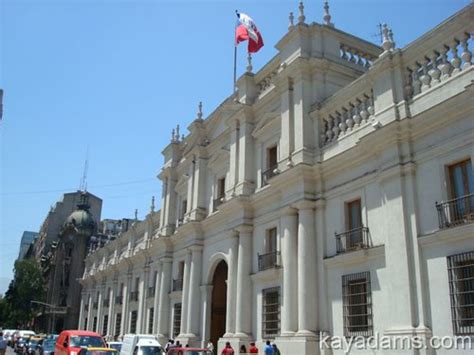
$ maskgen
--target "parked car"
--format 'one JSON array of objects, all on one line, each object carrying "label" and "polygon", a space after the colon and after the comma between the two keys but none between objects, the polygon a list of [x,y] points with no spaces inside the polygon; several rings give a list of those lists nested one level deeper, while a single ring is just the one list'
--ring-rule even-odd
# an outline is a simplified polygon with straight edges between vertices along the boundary
[{"label": "parked car", "polygon": [[108,346],[111,348],[115,349],[119,352],[121,351],[122,345],[124,343],[120,342],[112,341],[113,342],[108,342]]},{"label": "parked car", "polygon": [[55,355],[78,355],[79,351],[83,348],[94,347],[99,347],[103,348],[107,346],[106,345],[104,340],[101,335],[95,332],[78,330],[65,330],[60,333],[56,343],[54,351]]},{"label": "parked car", "polygon": [[54,355],[54,350],[56,342],[56,339],[50,338],[45,338],[39,352],[40,355]]},{"label": "parked car", "polygon": [[146,334],[126,334],[123,338],[123,343],[121,348],[120,355],[162,355],[162,348],[156,337],[152,335]]},{"label": "parked car", "polygon": [[19,354],[23,354],[25,352],[26,346],[28,342],[30,337],[28,336],[19,336],[14,343],[14,351]]},{"label": "parked car", "polygon": [[31,355],[35,355],[39,354],[39,352],[43,339],[40,337],[30,337],[24,348],[23,354]]},{"label": "parked car", "polygon": [[177,347],[169,349],[166,355],[213,355],[213,352],[210,350],[205,348],[201,348],[181,347]]},{"label": "parked car", "polygon": [[91,347],[87,348],[82,348],[79,353],[79,355],[117,355],[119,352],[115,349],[108,347]]},{"label": "parked car", "polygon": [[3,331],[4,335],[4,338],[7,342],[8,346],[13,347],[13,336],[16,331],[17,333],[17,330],[15,329],[7,329]]}]

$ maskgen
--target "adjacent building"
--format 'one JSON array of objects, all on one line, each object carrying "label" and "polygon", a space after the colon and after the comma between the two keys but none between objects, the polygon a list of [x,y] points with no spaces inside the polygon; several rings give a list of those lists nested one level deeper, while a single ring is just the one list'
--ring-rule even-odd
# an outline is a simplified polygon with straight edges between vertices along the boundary
[{"label": "adjacent building", "polygon": [[[296,24],[291,14],[289,29],[276,45],[278,54],[255,74],[249,62],[248,70],[237,82],[238,90],[204,119],[200,108],[184,139],[175,131],[169,145],[163,150],[164,164],[158,176],[163,185],[160,212],[152,211],[114,240],[88,255],[83,276],[79,328],[93,330],[113,338],[128,333],[155,333],[164,344],[170,336],[192,345],[206,345],[210,340],[220,347],[229,340],[235,349],[254,340],[261,347],[266,339],[276,343],[283,354],[345,354],[344,349],[320,347],[324,335],[343,338],[354,336],[416,336],[425,341],[437,336],[474,335],[474,179],[473,175],[474,113],[474,69],[472,62],[473,3],[404,48],[396,48],[391,30],[384,25],[381,47],[334,27],[327,8],[323,23],[306,23],[302,3]],[[391,352],[399,354],[433,354],[429,346],[420,350],[407,349]],[[388,353],[382,350],[360,350],[361,354]],[[439,348],[435,354],[449,353]],[[449,354],[468,352],[450,350]]]},{"label": "adjacent building", "polygon": [[17,260],[23,260],[27,254],[28,250],[33,244],[35,240],[38,236],[40,234],[36,233],[38,232],[24,231],[21,238],[19,254]]}]

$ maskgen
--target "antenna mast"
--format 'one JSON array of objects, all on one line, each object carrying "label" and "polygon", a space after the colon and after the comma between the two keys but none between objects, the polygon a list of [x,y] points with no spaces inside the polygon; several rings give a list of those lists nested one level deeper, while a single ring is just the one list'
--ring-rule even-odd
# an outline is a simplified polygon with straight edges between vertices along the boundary
[{"label": "antenna mast", "polygon": [[80,184],[80,188],[79,186],[80,191],[86,192],[87,190],[87,178],[88,168],[89,150],[89,145],[87,148],[86,157],[84,165],[83,175]]}]

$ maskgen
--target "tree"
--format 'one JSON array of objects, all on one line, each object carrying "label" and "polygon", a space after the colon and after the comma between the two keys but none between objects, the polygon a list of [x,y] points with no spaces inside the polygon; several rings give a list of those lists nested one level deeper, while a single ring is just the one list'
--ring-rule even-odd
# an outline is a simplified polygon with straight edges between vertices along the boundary
[{"label": "tree", "polygon": [[33,319],[34,315],[34,305],[30,302],[33,300],[42,300],[44,297],[44,279],[39,265],[32,259],[25,259],[15,262],[14,271],[14,278],[10,284],[4,298],[6,305],[2,305],[2,312],[7,314],[1,314],[6,317],[6,323],[16,327],[25,325]]}]

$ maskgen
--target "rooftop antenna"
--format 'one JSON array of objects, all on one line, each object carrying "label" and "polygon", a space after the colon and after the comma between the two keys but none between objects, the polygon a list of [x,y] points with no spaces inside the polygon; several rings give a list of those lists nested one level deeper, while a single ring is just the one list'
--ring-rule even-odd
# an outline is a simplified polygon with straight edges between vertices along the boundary
[{"label": "rooftop antenna", "polygon": [[384,42],[383,41],[383,27],[382,23],[379,23],[377,26],[378,31],[376,32],[378,33],[372,34],[371,38],[378,38],[380,43]]},{"label": "rooftop antenna", "polygon": [[89,146],[87,146],[86,157],[84,165],[83,175],[81,179],[80,184],[79,190],[85,192],[87,192],[87,178],[88,168],[89,150]]}]

